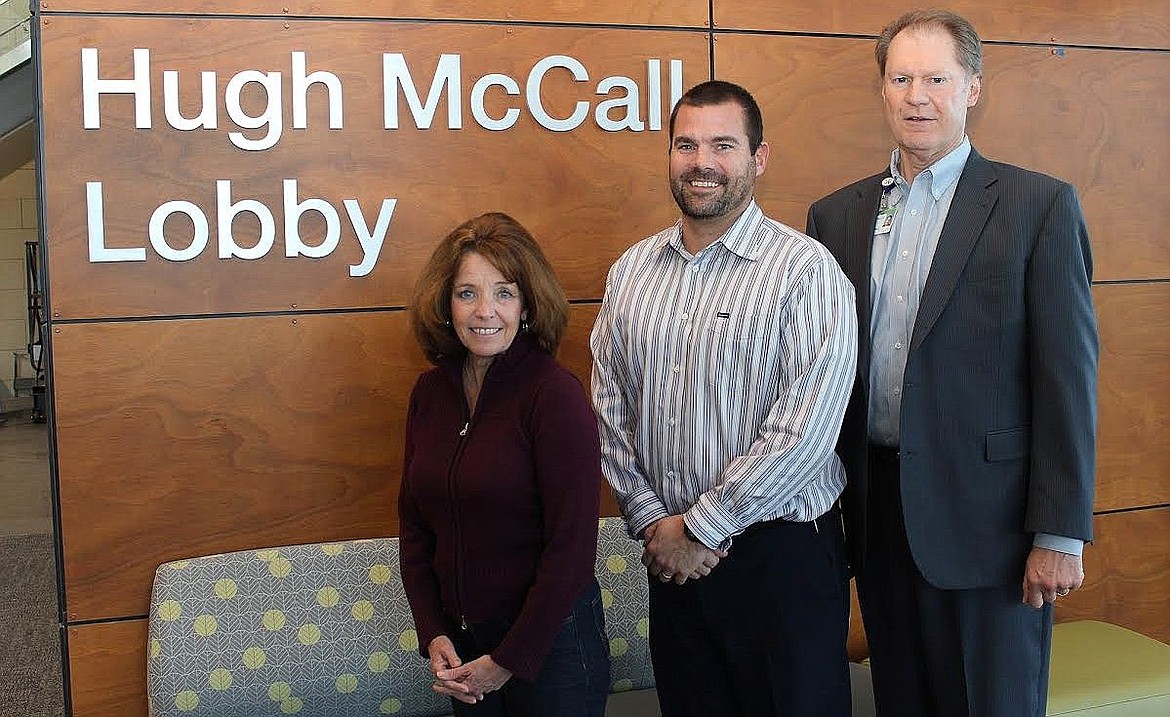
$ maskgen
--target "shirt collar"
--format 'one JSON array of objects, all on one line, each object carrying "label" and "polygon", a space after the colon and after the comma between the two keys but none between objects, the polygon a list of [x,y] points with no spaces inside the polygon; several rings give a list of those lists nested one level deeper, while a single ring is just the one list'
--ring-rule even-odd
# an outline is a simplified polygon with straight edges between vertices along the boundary
[{"label": "shirt collar", "polygon": [[[929,190],[936,201],[940,200],[952,184],[956,182],[966,164],[971,151],[971,144],[968,136],[964,135],[962,142],[953,150],[922,171],[928,178],[928,186]],[[900,150],[896,148],[891,152],[890,171],[891,175],[899,186],[905,187],[909,184],[900,173],[899,168]]]},{"label": "shirt collar", "polygon": [[[723,235],[710,245],[722,244],[725,249],[745,259],[755,260],[763,249],[755,230],[763,221],[764,215],[762,210],[753,198],[745,209],[733,224]],[[683,245],[681,218],[671,229],[663,234],[658,248],[664,248],[669,245],[684,256],[691,256]]]}]

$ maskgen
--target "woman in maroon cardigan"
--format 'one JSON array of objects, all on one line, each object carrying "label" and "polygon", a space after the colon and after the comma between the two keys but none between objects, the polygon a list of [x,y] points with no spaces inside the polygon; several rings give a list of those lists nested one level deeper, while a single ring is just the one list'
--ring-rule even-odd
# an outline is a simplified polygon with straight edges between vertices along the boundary
[{"label": "woman in maroon cardigan", "polygon": [[601,717],[609,687],[609,660],[599,588],[594,576],[600,479],[600,448],[595,419],[581,383],[553,358],[568,319],[568,304],[548,261],[527,231],[508,215],[493,213],[471,219],[450,233],[433,252],[414,294],[412,321],[417,340],[436,367],[419,377],[411,397],[407,423],[404,472],[399,500],[401,572],[423,650],[435,675],[434,690],[452,697],[456,715],[557,716]]}]

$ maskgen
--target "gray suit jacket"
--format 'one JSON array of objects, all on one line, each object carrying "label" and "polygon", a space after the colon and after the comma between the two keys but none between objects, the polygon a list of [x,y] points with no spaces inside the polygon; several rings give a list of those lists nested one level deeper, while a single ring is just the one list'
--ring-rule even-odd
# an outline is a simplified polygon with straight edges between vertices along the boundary
[{"label": "gray suit jacket", "polygon": [[[923,293],[909,348],[901,409],[901,489],[908,541],[920,572],[934,586],[947,589],[978,588],[1020,581],[1035,531],[1091,540],[1095,453],[1098,339],[1091,293],[1092,262],[1087,231],[1074,187],[1050,177],[986,159],[973,150],[958,182]],[[856,288],[860,327],[870,327],[871,244],[885,172],[852,184],[815,203],[809,210],[807,232],[829,247]],[[859,372],[837,449],[850,476],[844,500],[847,535],[855,568],[864,562],[867,519],[867,422],[870,334],[859,331]]]}]

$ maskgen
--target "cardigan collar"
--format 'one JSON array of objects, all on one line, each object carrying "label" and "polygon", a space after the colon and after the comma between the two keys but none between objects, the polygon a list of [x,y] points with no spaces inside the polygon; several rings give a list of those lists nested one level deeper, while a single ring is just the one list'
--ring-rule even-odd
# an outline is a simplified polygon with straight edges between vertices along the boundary
[{"label": "cardigan collar", "polygon": [[[503,353],[496,355],[489,366],[484,378],[484,385],[510,376],[525,362],[528,357],[534,353],[543,351],[536,339],[528,333],[518,333],[509,347]],[[462,386],[462,373],[466,352],[456,357],[443,357],[436,362],[440,369],[458,386]]]}]

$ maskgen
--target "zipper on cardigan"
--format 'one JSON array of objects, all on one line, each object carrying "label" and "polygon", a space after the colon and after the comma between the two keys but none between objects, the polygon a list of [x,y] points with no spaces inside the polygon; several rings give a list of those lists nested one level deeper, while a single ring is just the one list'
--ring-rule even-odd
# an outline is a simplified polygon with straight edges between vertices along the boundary
[{"label": "zipper on cardigan", "polygon": [[[447,483],[449,498],[452,504],[452,514],[456,537],[457,547],[461,541],[461,529],[455,491],[454,481],[456,469],[459,464],[464,449],[466,445],[466,437],[469,431],[470,421],[468,420],[458,434],[461,438],[458,442],[448,470]],[[455,586],[455,595],[458,606],[460,623],[463,630],[467,631],[467,622],[463,609],[462,582],[461,575],[462,567],[462,558],[461,551],[456,547],[454,576]]]}]

